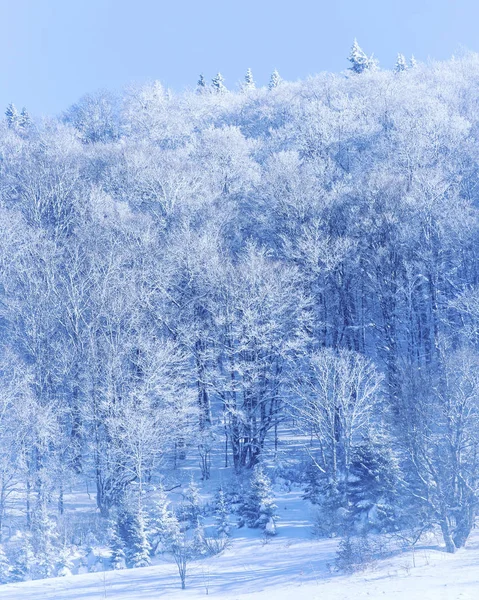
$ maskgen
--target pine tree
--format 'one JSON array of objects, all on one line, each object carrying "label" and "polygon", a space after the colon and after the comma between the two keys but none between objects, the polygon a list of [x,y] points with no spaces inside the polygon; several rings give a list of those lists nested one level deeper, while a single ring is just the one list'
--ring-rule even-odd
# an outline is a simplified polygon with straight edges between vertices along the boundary
[{"label": "pine tree", "polygon": [[414,56],[413,54],[410,59],[410,68],[413,69],[417,67],[417,61]]},{"label": "pine tree", "polygon": [[192,527],[202,518],[202,510],[200,501],[199,488],[193,478],[192,478],[187,488],[185,495],[185,502],[182,508],[182,517],[189,521]]},{"label": "pine tree", "polygon": [[355,73],[360,74],[367,70],[374,70],[377,66],[377,62],[372,56],[368,57],[361,48],[358,43],[356,39],[355,39],[352,46],[350,54],[348,58],[352,65],[349,69]]},{"label": "pine tree", "polygon": [[139,514],[134,516],[131,520],[129,528],[129,536],[130,540],[127,555],[129,565],[134,568],[148,566],[150,563],[150,555],[151,547],[147,538],[145,530],[145,522],[143,514]]},{"label": "pine tree", "polygon": [[321,472],[315,464],[312,461],[308,466],[305,473],[306,477],[306,484],[303,495],[303,499],[309,500],[313,504],[319,504],[323,488],[323,483],[321,480]]},{"label": "pine tree", "polygon": [[154,505],[154,509],[149,520],[149,534],[151,539],[152,553],[155,555],[160,547],[162,551],[166,551],[171,540],[178,536],[179,530],[179,523],[177,517],[170,508],[170,504],[164,491],[161,489],[158,499]]},{"label": "pine tree", "polygon": [[205,532],[202,523],[198,521],[195,528],[193,537],[192,546],[192,551],[195,556],[204,556],[207,552],[207,547],[205,541]]},{"label": "pine tree", "polygon": [[12,574],[12,570],[8,559],[6,555],[4,550],[3,545],[0,544],[0,583],[4,584],[9,582]]},{"label": "pine tree", "polygon": [[207,92],[207,84],[203,74],[200,74],[197,84],[197,86],[196,90],[198,94],[203,94]]},{"label": "pine tree", "polygon": [[251,69],[249,67],[245,75],[244,82],[241,88],[245,91],[254,90],[256,87]]},{"label": "pine tree", "polygon": [[224,84],[224,79],[220,72],[218,72],[218,74],[212,79],[212,83],[211,83],[213,91],[218,94],[222,94],[226,93],[227,89]]},{"label": "pine tree", "polygon": [[116,570],[124,569],[126,566],[126,554],[124,541],[120,535],[117,518],[112,518],[110,525],[110,541],[109,545],[111,550],[111,564],[113,569]]},{"label": "pine tree", "polygon": [[31,579],[33,571],[35,558],[29,538],[27,536],[15,558],[11,575],[13,581],[26,581]]},{"label": "pine tree", "polygon": [[216,497],[215,512],[216,529],[218,534],[229,535],[230,531],[229,518],[229,507],[226,495],[223,489],[221,487],[217,493]]},{"label": "pine tree", "polygon": [[39,499],[32,516],[32,541],[35,558],[35,570],[38,577],[43,578],[51,577],[54,574],[56,561],[55,542],[57,537],[54,523],[49,516],[47,510],[46,502]]},{"label": "pine tree", "polygon": [[73,564],[69,547],[64,547],[60,552],[57,567],[57,576],[68,576],[72,574]]},{"label": "pine tree", "polygon": [[398,73],[402,72],[407,70],[408,67],[406,59],[404,55],[400,53],[398,53],[395,66],[395,72]]},{"label": "pine tree", "polygon": [[11,128],[15,128],[18,124],[19,120],[19,115],[17,110],[14,104],[10,103],[7,107],[5,114],[8,126]]},{"label": "pine tree", "polygon": [[281,84],[282,80],[280,76],[278,71],[275,69],[271,75],[269,84],[268,86],[269,90],[272,90],[276,88]]},{"label": "pine tree", "polygon": [[349,480],[347,484],[349,509],[349,515],[353,525],[357,526],[363,532],[370,531],[392,531],[395,527],[395,508],[402,479],[398,460],[391,449],[392,443],[379,438],[375,440],[368,439],[360,446],[355,449],[350,469]]},{"label": "pine tree", "polygon": [[24,107],[21,112],[18,118],[18,126],[22,129],[26,131],[31,128],[32,122],[29,114],[25,107]]},{"label": "pine tree", "polygon": [[[141,567],[150,565],[150,555],[151,547],[146,534],[145,521],[144,516],[138,509],[134,503],[125,502],[118,511],[117,522],[117,534],[124,545],[126,557],[126,562],[128,567]],[[119,546],[122,542],[118,542]]]},{"label": "pine tree", "polygon": [[249,527],[266,529],[270,534],[275,534],[275,523],[277,519],[276,511],[277,507],[273,502],[271,486],[271,481],[260,465],[257,465],[254,469],[250,484],[250,490],[246,497],[243,505],[239,511],[244,517]]}]

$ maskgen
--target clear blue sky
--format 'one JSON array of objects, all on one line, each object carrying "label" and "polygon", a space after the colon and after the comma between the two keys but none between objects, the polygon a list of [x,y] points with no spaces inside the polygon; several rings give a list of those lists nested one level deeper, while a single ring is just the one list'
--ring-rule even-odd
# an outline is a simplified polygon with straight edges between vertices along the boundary
[{"label": "clear blue sky", "polygon": [[209,79],[220,69],[228,86],[233,87],[243,76],[246,69],[250,66],[258,83],[266,83],[273,68],[277,67],[283,78],[293,80],[325,70],[340,71],[347,67],[346,57],[354,36],[366,52],[374,53],[384,67],[391,67],[398,51],[425,61],[428,57],[444,59],[464,48],[479,51],[479,1],[472,0],[168,0],[0,0],[0,108],[12,101],[20,107],[24,105],[34,114],[54,114],[66,108],[83,94],[101,88],[120,89],[129,83],[157,79],[176,90],[195,85],[200,71]]}]

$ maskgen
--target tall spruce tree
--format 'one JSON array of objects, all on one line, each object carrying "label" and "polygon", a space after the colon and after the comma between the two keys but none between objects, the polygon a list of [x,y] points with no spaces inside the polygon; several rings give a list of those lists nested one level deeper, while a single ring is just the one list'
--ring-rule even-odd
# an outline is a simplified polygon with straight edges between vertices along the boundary
[{"label": "tall spruce tree", "polygon": [[249,68],[248,68],[242,85],[242,89],[245,91],[254,90],[256,87],[251,69]]},{"label": "tall spruce tree", "polygon": [[349,69],[355,73],[360,74],[367,70],[374,70],[377,66],[377,62],[372,56],[368,57],[359,45],[355,38],[348,59],[351,63],[351,67]]},{"label": "tall spruce tree", "polygon": [[220,72],[218,72],[216,76],[212,79],[211,85],[214,92],[218,94],[223,94],[227,92],[227,88],[224,84],[224,79]]},{"label": "tall spruce tree", "polygon": [[398,53],[395,66],[395,72],[398,73],[406,71],[408,67],[406,59],[404,55],[400,53]]}]

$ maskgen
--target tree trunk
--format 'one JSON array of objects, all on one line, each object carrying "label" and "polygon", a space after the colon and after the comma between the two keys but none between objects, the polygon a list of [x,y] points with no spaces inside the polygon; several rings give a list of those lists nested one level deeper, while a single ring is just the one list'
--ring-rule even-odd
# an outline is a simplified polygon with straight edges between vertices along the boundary
[{"label": "tree trunk", "polygon": [[449,524],[446,517],[442,517],[440,524],[442,533],[446,548],[446,552],[451,553],[455,553],[456,549],[457,549],[454,543],[451,533],[450,529]]}]

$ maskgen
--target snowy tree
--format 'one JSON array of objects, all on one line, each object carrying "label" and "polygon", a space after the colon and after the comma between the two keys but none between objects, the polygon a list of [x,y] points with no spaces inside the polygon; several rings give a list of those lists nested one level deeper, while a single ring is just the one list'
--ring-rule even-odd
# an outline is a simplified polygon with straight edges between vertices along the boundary
[{"label": "snowy tree", "polygon": [[27,131],[31,128],[32,124],[32,121],[30,116],[26,108],[24,106],[18,118],[18,126],[25,131]]},{"label": "snowy tree", "polygon": [[356,39],[355,39],[352,46],[350,54],[348,58],[352,65],[349,69],[358,74],[362,73],[367,70],[373,70],[377,65],[377,61],[372,57],[368,57],[361,48],[358,43]]},{"label": "snowy tree", "polygon": [[88,94],[84,96],[75,104],[68,109],[64,115],[64,120],[72,125],[78,132],[81,140],[86,143],[103,142],[116,139],[118,133],[118,129],[116,103],[116,99],[111,93],[104,91],[93,94]]},{"label": "snowy tree", "polygon": [[312,354],[306,367],[310,375],[302,376],[297,380],[305,383],[295,384],[295,388],[301,401],[296,407],[298,417],[306,431],[310,431],[317,439],[320,449],[318,468],[327,478],[333,489],[339,493],[340,483],[348,479],[354,447],[370,429],[371,417],[380,407],[380,389],[382,378],[372,363],[359,354],[351,351],[342,350],[335,352],[329,349],[324,349]]},{"label": "snowy tree", "polygon": [[189,522],[190,526],[194,526],[198,523],[202,516],[202,509],[200,501],[199,488],[197,484],[192,477],[184,494],[184,502],[181,508],[181,517]]},{"label": "snowy tree", "polygon": [[16,555],[12,568],[11,576],[13,581],[28,581],[33,577],[33,573],[35,560],[32,547],[29,538],[27,536],[22,542],[21,546]]},{"label": "snowy tree", "polygon": [[416,68],[418,63],[417,62],[416,57],[415,59],[414,55],[411,55],[410,62],[410,68],[414,69],[415,68]]},{"label": "snowy tree", "polygon": [[242,86],[243,91],[245,91],[254,90],[256,87],[251,69],[249,67],[246,72],[245,77]]},{"label": "snowy tree", "polygon": [[4,584],[9,582],[11,578],[12,574],[12,570],[11,566],[4,549],[2,545],[0,545],[0,583]]},{"label": "snowy tree", "polygon": [[227,89],[224,84],[224,79],[220,72],[218,72],[216,76],[212,79],[211,85],[214,92],[218,94],[224,94],[227,90]]},{"label": "snowy tree", "polygon": [[160,551],[168,551],[169,545],[179,534],[179,522],[169,502],[166,494],[163,489],[160,489],[158,497],[154,504],[149,520],[149,534],[151,539],[152,553],[155,554]]},{"label": "snowy tree", "polygon": [[5,114],[7,123],[10,128],[14,128],[18,126],[20,117],[16,108],[14,104],[10,103],[7,107]]},{"label": "snowy tree", "polygon": [[362,533],[369,531],[391,531],[401,525],[398,518],[399,495],[404,485],[398,457],[394,455],[390,442],[391,441],[376,435],[373,439],[367,439],[354,450],[347,488],[350,518]]},{"label": "snowy tree", "polygon": [[111,552],[111,560],[112,568],[116,570],[122,569],[126,567],[126,552],[125,543],[120,534],[120,529],[117,516],[110,521],[110,540],[109,544]]},{"label": "snowy tree", "polygon": [[254,469],[251,479],[249,491],[244,501],[240,511],[249,527],[264,529],[270,536],[276,534],[276,528],[275,524],[278,518],[276,512],[277,506],[274,504],[271,487],[271,481],[261,465],[257,465]]},{"label": "snowy tree", "polygon": [[395,72],[398,73],[405,71],[408,67],[406,59],[404,55],[400,53],[398,53],[395,66]]},{"label": "snowy tree", "polygon": [[54,575],[58,555],[58,551],[56,547],[57,535],[55,524],[48,513],[46,501],[38,498],[37,500],[32,517],[32,545],[35,558],[35,566],[34,568],[36,576],[40,578],[46,578]]},{"label": "snowy tree", "polygon": [[230,508],[225,491],[221,488],[218,489],[215,499],[215,513],[216,529],[218,534],[230,535],[230,529],[229,518]]},{"label": "snowy tree", "polygon": [[281,84],[282,80],[277,70],[275,68],[273,72],[271,75],[268,87],[270,91],[276,88]]},{"label": "snowy tree", "polygon": [[143,512],[138,512],[135,502],[125,499],[118,511],[117,518],[117,536],[119,539],[117,545],[117,564],[121,562],[121,542],[123,542],[126,556],[126,564],[130,568],[144,567],[150,565],[150,555],[151,547],[147,537],[145,519]]},{"label": "snowy tree", "polygon": [[72,554],[70,548],[65,547],[60,550],[58,558],[56,575],[61,577],[66,576],[72,575],[72,571],[74,566]]},{"label": "snowy tree", "polygon": [[207,84],[203,74],[200,74],[197,84],[196,92],[199,94],[203,94],[206,93],[207,89]]}]

